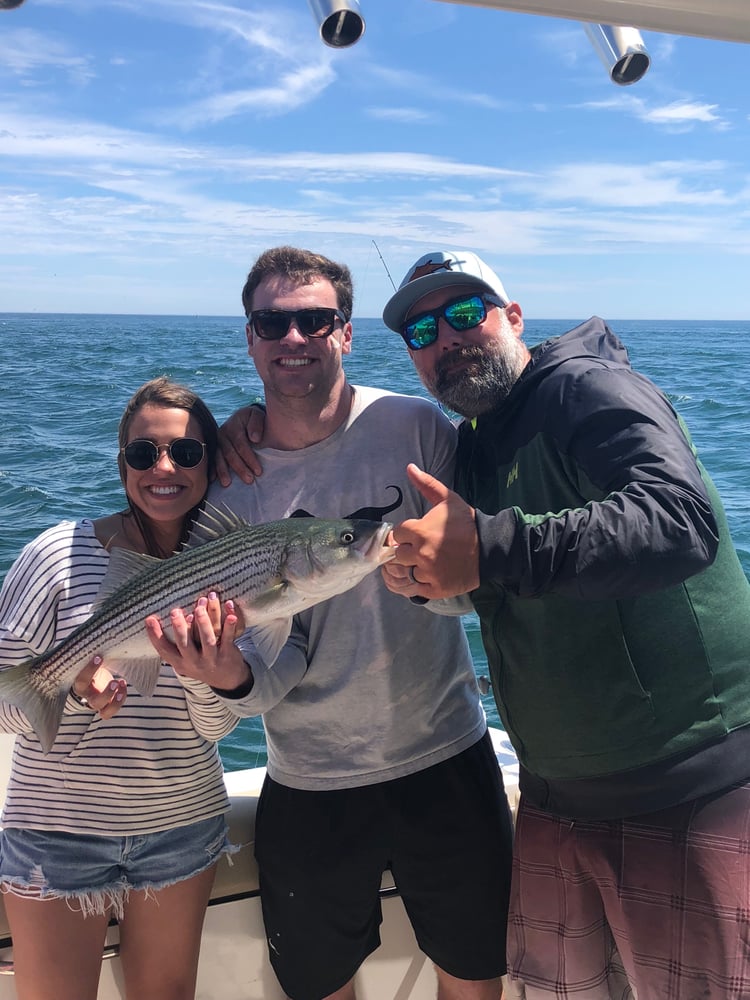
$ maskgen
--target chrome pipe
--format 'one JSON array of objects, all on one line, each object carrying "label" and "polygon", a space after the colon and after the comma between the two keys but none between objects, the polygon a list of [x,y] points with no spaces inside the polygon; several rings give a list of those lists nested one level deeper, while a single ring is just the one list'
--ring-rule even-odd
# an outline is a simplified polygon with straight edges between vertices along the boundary
[{"label": "chrome pipe", "polygon": [[648,70],[651,60],[638,28],[583,23],[584,30],[614,83],[623,86],[635,83],[642,79]]},{"label": "chrome pipe", "polygon": [[336,48],[341,48],[351,46],[359,40],[365,29],[365,22],[360,10],[357,0],[308,0],[319,27],[320,37],[326,45]]}]

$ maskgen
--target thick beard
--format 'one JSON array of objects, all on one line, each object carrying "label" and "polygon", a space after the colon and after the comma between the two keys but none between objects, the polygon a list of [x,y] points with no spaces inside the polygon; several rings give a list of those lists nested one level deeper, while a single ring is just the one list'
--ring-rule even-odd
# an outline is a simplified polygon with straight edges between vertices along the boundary
[{"label": "thick beard", "polygon": [[[469,419],[485,413],[495,408],[505,400],[518,380],[527,363],[527,355],[521,344],[515,339],[511,341],[485,343],[482,347],[474,345],[462,347],[439,357],[426,388],[447,408]],[[468,366],[456,370],[452,368],[459,359]]]}]

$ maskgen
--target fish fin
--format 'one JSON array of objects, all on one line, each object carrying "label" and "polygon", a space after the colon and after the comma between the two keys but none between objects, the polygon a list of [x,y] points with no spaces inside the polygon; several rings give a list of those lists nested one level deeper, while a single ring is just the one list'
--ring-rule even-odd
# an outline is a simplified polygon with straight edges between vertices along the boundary
[{"label": "fish fin", "polygon": [[239,605],[250,627],[253,625],[253,616],[267,607],[272,606],[283,597],[287,590],[289,585],[287,581],[279,578],[277,583],[273,584],[269,583],[266,589],[255,597],[253,599],[249,606],[241,600],[235,600]]},{"label": "fish fin", "polygon": [[248,526],[249,522],[240,516],[234,513],[224,505],[220,508],[206,502],[205,506],[192,526],[189,536],[183,546],[181,551],[200,546]]},{"label": "fish fin", "polygon": [[142,695],[149,696],[153,694],[161,669],[161,661],[157,655],[145,655],[137,657],[120,660],[115,656],[110,660],[106,660],[106,664],[112,673],[116,673],[123,677],[139,691]]},{"label": "fish fin", "polygon": [[257,651],[268,667],[272,667],[290,634],[293,619],[289,617],[277,619],[266,624],[251,626],[250,631],[252,640]]},{"label": "fish fin", "polygon": [[32,700],[22,707],[40,742],[44,755],[48,753],[55,741],[63,714],[67,698],[67,691],[61,692],[56,698],[50,699],[42,697],[34,690]]},{"label": "fish fin", "polygon": [[67,688],[50,697],[46,697],[30,683],[30,668],[34,661],[30,659],[18,665],[0,670],[0,698],[15,706],[25,714],[42,747],[44,754],[48,753],[53,744],[58,731],[67,698]]},{"label": "fish fin", "polygon": [[120,548],[112,548],[110,556],[109,564],[91,611],[97,610],[119,587],[144,570],[161,561],[156,557]]}]

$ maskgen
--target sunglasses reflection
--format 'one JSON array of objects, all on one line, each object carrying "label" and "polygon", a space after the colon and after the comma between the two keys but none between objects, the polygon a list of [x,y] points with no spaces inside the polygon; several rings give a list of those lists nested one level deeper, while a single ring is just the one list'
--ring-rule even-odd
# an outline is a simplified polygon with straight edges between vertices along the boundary
[{"label": "sunglasses reflection", "polygon": [[499,297],[489,294],[483,295],[476,294],[468,296],[464,295],[444,304],[440,308],[419,314],[406,322],[401,334],[411,349],[418,350],[432,345],[438,338],[440,319],[444,319],[453,330],[464,331],[477,326],[485,320],[487,315],[487,304],[502,306],[506,304]]}]

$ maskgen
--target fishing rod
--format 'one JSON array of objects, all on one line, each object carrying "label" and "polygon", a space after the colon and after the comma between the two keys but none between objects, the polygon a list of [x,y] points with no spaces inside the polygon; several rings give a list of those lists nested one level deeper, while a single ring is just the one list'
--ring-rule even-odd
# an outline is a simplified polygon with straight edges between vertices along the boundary
[{"label": "fishing rod", "polygon": [[384,267],[393,288],[394,292],[398,290],[397,289],[386,263],[383,257],[375,240],[372,238],[372,242]]},{"label": "fishing rod", "polygon": [[[393,288],[395,293],[397,289],[386,263],[375,240],[372,238],[372,242],[384,267]],[[409,598],[410,602],[416,605],[423,605],[427,603],[428,599],[424,597],[415,595]]]}]

